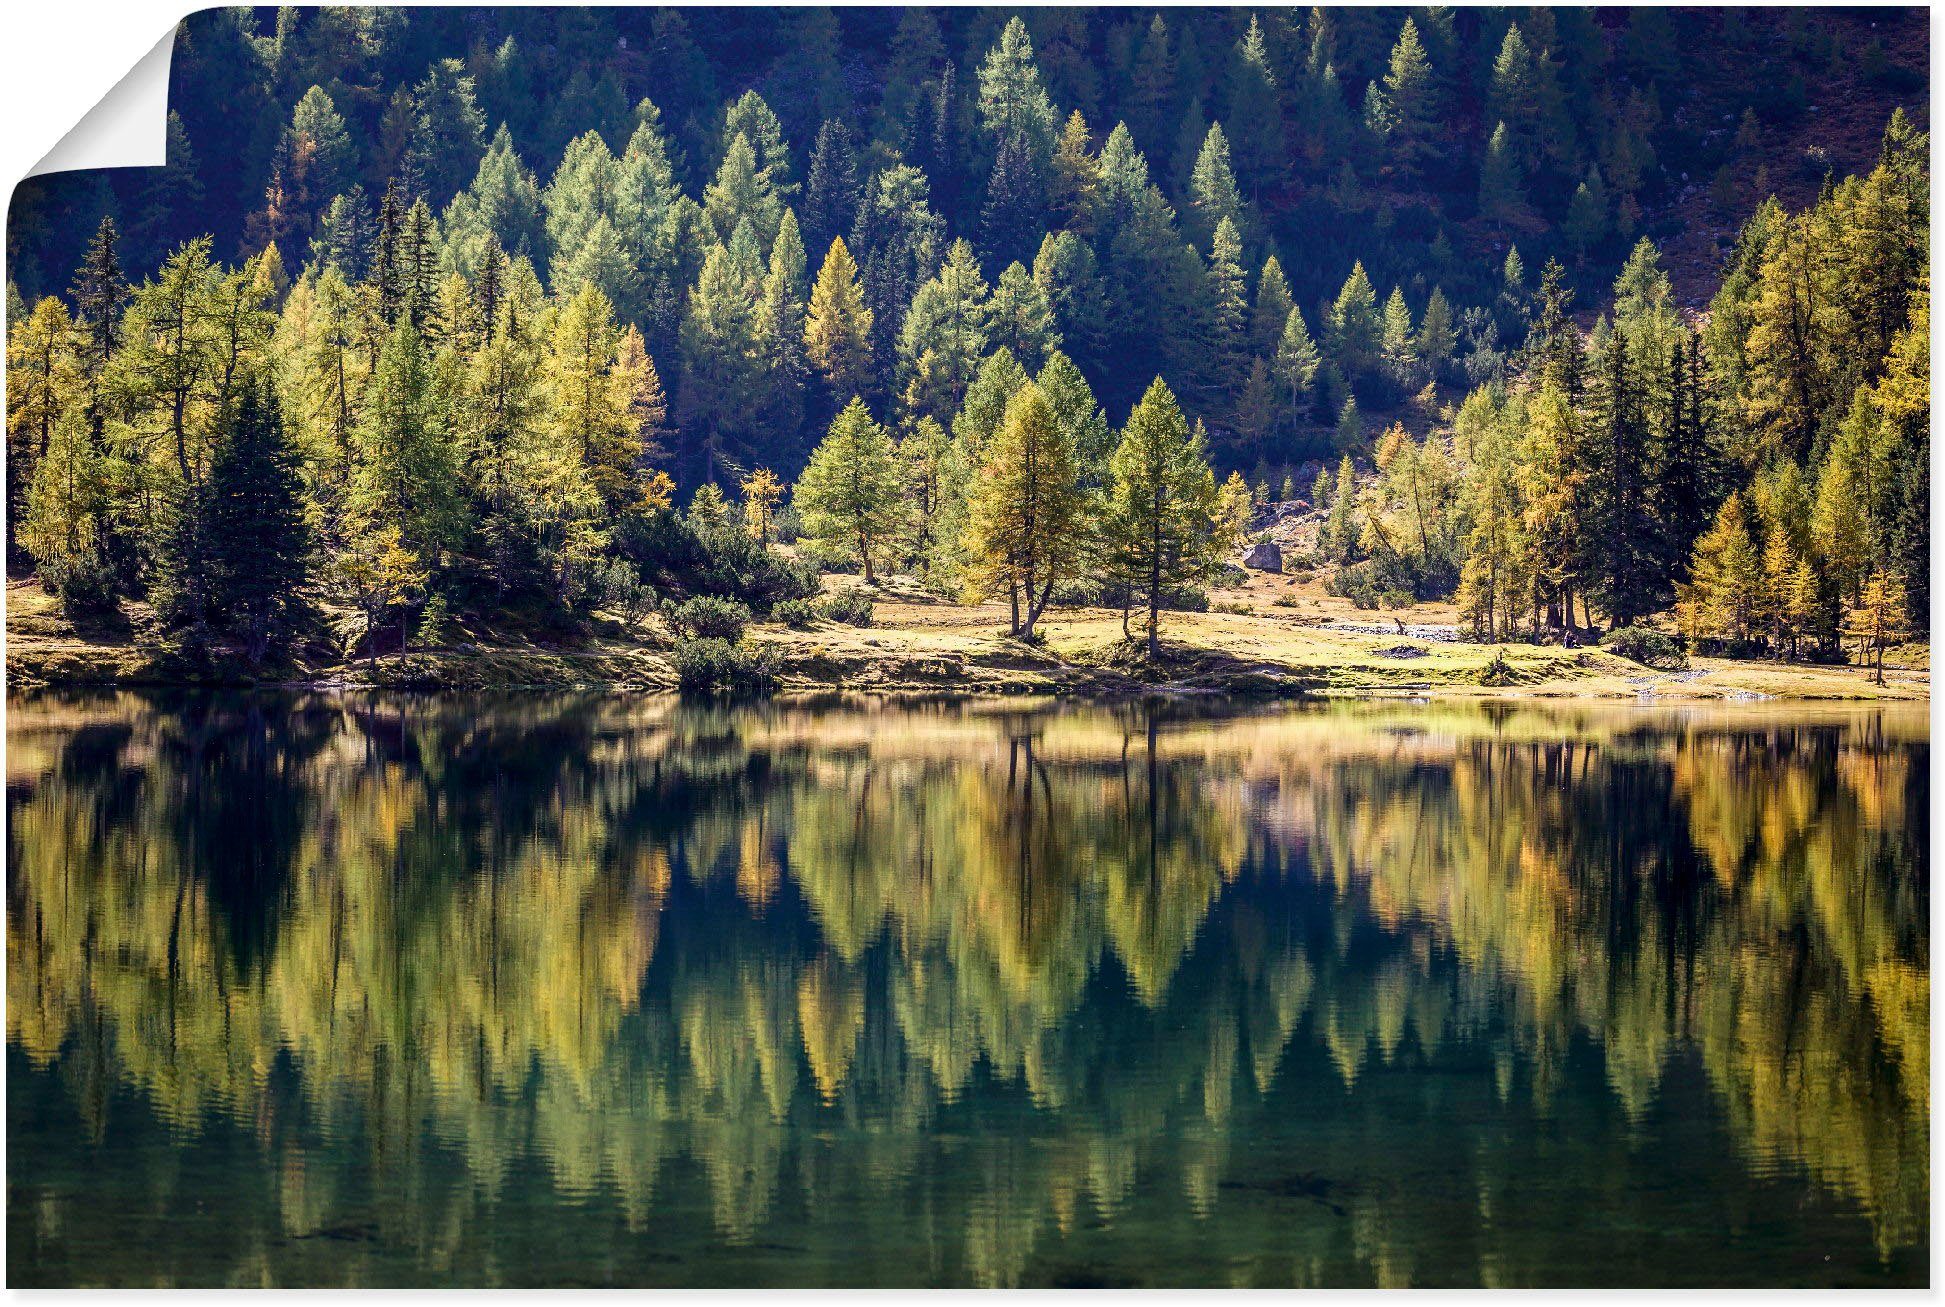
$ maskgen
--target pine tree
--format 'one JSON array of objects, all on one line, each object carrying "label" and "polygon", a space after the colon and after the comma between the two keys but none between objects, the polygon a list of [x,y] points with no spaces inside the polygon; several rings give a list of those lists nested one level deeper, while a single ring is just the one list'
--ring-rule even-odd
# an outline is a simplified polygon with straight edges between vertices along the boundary
[{"label": "pine tree", "polygon": [[1418,356],[1434,382],[1439,380],[1453,356],[1457,343],[1457,334],[1450,305],[1442,290],[1434,286],[1419,325],[1416,342]]},{"label": "pine tree", "polygon": [[1408,16],[1390,53],[1388,72],[1383,79],[1390,151],[1402,175],[1409,180],[1418,178],[1438,152],[1436,86],[1431,66],[1415,22]]},{"label": "pine tree", "polygon": [[1049,172],[1049,208],[1065,230],[1085,235],[1092,232],[1100,182],[1099,168],[1091,151],[1091,140],[1086,120],[1078,109],[1068,116],[1056,146]]},{"label": "pine tree", "polygon": [[978,104],[983,128],[996,146],[1018,133],[1023,137],[1035,162],[1050,158],[1056,131],[1056,117],[1034,61],[1032,43],[1024,23],[1016,16],[1009,19],[996,45],[988,53],[979,71]]},{"label": "pine tree", "polygon": [[1355,379],[1369,372],[1379,359],[1382,341],[1382,325],[1374,290],[1361,261],[1357,261],[1330,309],[1326,325],[1326,345],[1331,359],[1348,378]]},{"label": "pine tree", "polygon": [[1046,226],[1042,183],[1030,144],[1023,132],[1014,132],[1001,141],[988,182],[985,202],[980,213],[980,237],[983,251],[992,262],[1000,264],[1027,257]]},{"label": "pine tree", "polygon": [[805,343],[810,360],[824,376],[831,395],[840,401],[847,396],[858,396],[869,388],[872,363],[872,332],[874,315],[866,305],[855,264],[842,238],[835,237],[830,246],[811,293],[805,325]]},{"label": "pine tree", "polygon": [[1595,396],[1592,496],[1586,570],[1594,579],[1591,595],[1607,611],[1615,627],[1629,626],[1656,609],[1664,596],[1661,575],[1656,565],[1657,533],[1648,491],[1655,471],[1650,465],[1649,432],[1641,409],[1639,380],[1630,362],[1626,332],[1612,328],[1602,366],[1602,383]]},{"label": "pine tree", "polygon": [[973,563],[970,581],[978,593],[1006,592],[1009,597],[1011,617],[1009,635],[1029,641],[1058,581],[1072,572],[1084,548],[1085,528],[1075,452],[1047,399],[1031,382],[1012,397],[996,436],[984,449],[970,506],[967,547]]},{"label": "pine tree", "polygon": [[988,347],[991,324],[989,293],[970,245],[963,240],[954,242],[937,274],[920,287],[913,300],[900,341],[899,358],[905,409],[914,416],[928,414],[943,420],[956,411]]},{"label": "pine tree", "polygon": [[442,59],[432,64],[425,79],[414,88],[412,133],[409,149],[412,167],[418,172],[423,189],[417,193],[442,199],[456,192],[474,173],[485,150],[485,118],[477,104],[473,79],[464,72],[464,65],[457,59]]},{"label": "pine tree", "polygon": [[1395,385],[1403,392],[1411,392],[1418,384],[1420,365],[1410,312],[1401,288],[1395,287],[1386,303],[1382,319],[1381,350],[1386,370]]},{"label": "pine tree", "polygon": [[79,377],[73,338],[74,326],[63,303],[50,295],[39,301],[25,321],[9,325],[6,362],[7,414],[7,554],[10,561],[18,554],[17,534],[37,466],[47,457],[56,428],[76,401]]},{"label": "pine tree", "polygon": [[1190,200],[1184,216],[1185,225],[1198,247],[1207,246],[1219,226],[1227,219],[1240,235],[1245,223],[1241,194],[1230,165],[1230,147],[1218,122],[1210,126],[1199,151],[1190,179]]},{"label": "pine tree", "polygon": [[404,545],[426,569],[437,565],[441,552],[457,541],[463,513],[453,452],[436,406],[428,356],[422,337],[401,319],[387,338],[371,383],[371,399],[354,435],[355,465],[347,507],[361,535],[396,529]]},{"label": "pine tree", "polygon": [[242,643],[246,661],[258,666],[274,651],[281,654],[303,625],[309,613],[310,542],[296,457],[288,442],[275,391],[260,381],[245,388],[226,437],[216,446],[200,520],[211,590],[211,610]]},{"label": "pine tree", "polygon": [[802,237],[809,248],[828,248],[831,240],[851,231],[863,194],[851,132],[842,122],[827,119],[819,129],[811,156],[805,191]]},{"label": "pine tree", "polygon": [[87,425],[99,443],[106,419],[101,385],[120,343],[123,312],[132,295],[123,273],[118,252],[119,237],[112,216],[102,217],[71,288],[79,334],[75,359],[83,377]]},{"label": "pine tree", "polygon": [[614,366],[621,333],[614,321],[612,306],[597,288],[583,285],[561,309],[553,331],[546,376],[551,395],[556,437],[572,454],[604,505],[612,513],[631,500],[642,451],[631,405],[634,397]]},{"label": "pine tree", "polygon": [[1321,358],[1298,309],[1293,306],[1287,316],[1277,344],[1271,372],[1283,393],[1287,419],[1293,420],[1305,409],[1321,363]]},{"label": "pine tree", "polygon": [[1248,29],[1234,46],[1224,87],[1223,118],[1235,134],[1232,144],[1237,175],[1249,193],[1255,197],[1276,183],[1284,166],[1285,150],[1278,90],[1261,24],[1253,14]]},{"label": "pine tree", "polygon": [[1102,526],[1107,559],[1111,571],[1145,599],[1148,657],[1160,658],[1159,613],[1168,590],[1202,579],[1216,560],[1213,549],[1217,491],[1201,441],[1195,437],[1168,387],[1157,377],[1132,412],[1111,462],[1111,483]]},{"label": "pine tree", "polygon": [[1329,497],[1329,509],[1320,534],[1320,548],[1329,559],[1341,564],[1349,562],[1357,545],[1359,531],[1356,516],[1357,499],[1353,465],[1350,455],[1347,451],[1340,459],[1335,486]]},{"label": "pine tree", "polygon": [[773,532],[777,511],[785,492],[785,485],[767,468],[758,468],[743,480],[741,484],[743,522],[746,530],[760,545],[768,545]]},{"label": "pine tree", "polygon": [[756,342],[769,383],[769,393],[763,406],[771,455],[792,453],[803,419],[803,388],[810,369],[806,343],[807,308],[805,291],[806,257],[793,212],[786,210],[763,283],[755,321]]},{"label": "pine tree", "polygon": [[703,214],[717,240],[727,243],[739,223],[748,221],[758,242],[760,255],[767,252],[781,222],[785,206],[767,172],[759,167],[755,147],[740,133],[729,140],[715,179],[704,189]]},{"label": "pine tree", "polygon": [[989,341],[996,347],[1005,346],[1027,367],[1038,367],[1061,343],[1062,338],[1046,295],[1023,265],[1016,261],[1007,267],[996,284],[989,304],[990,316]]},{"label": "pine tree", "polygon": [[793,497],[807,537],[824,553],[858,564],[866,584],[875,584],[875,566],[888,557],[901,525],[901,482],[894,448],[887,432],[871,416],[863,401],[855,398],[841,411],[824,441],[813,451]]},{"label": "pine tree", "polygon": [[522,162],[503,124],[488,147],[469,186],[454,196],[441,218],[446,263],[471,279],[480,277],[492,256],[489,251],[534,255],[544,238],[541,192],[535,177]]},{"label": "pine tree", "polygon": [[1513,149],[1505,123],[1499,122],[1490,137],[1480,175],[1478,206],[1481,216],[1503,226],[1517,224],[1526,215],[1522,170]]},{"label": "pine tree", "polygon": [[1569,203],[1562,225],[1562,234],[1580,261],[1584,261],[1606,238],[1609,220],[1606,190],[1597,166],[1590,164],[1587,176],[1577,188]]},{"label": "pine tree", "polygon": [[68,616],[79,617],[113,606],[117,592],[107,553],[110,525],[106,517],[109,472],[107,461],[78,414],[70,412],[55,428],[26,493],[25,518],[19,532],[21,545],[34,557],[43,585],[59,597]]},{"label": "pine tree", "polygon": [[682,386],[678,393],[679,420],[697,467],[696,480],[709,480],[748,465],[758,442],[770,383],[762,365],[757,324],[765,267],[749,222],[739,222],[729,244],[711,247],[690,297],[681,330]]},{"label": "pine tree", "polygon": [[1205,324],[1202,352],[1201,387],[1204,402],[1210,412],[1227,413],[1233,409],[1233,400],[1248,372],[1249,340],[1245,279],[1241,264],[1241,242],[1234,223],[1225,217],[1216,228],[1206,275]]},{"label": "pine tree", "polygon": [[956,553],[957,540],[948,542],[956,547],[942,550],[939,524],[946,511],[950,480],[965,480],[965,469],[943,427],[936,420],[926,416],[913,425],[911,432],[898,444],[897,452],[902,471],[906,501],[906,526],[904,534],[916,569],[935,587],[943,580],[949,561],[943,554]]},{"label": "pine tree", "polygon": [[1253,354],[1266,359],[1273,358],[1291,311],[1295,307],[1288,283],[1279,260],[1273,253],[1266,259],[1258,279],[1257,292],[1251,316],[1249,348]]},{"label": "pine tree", "polygon": [[1078,367],[1064,354],[1056,350],[1050,354],[1034,382],[1051,407],[1055,418],[1073,449],[1083,489],[1093,491],[1102,488],[1108,480],[1108,463],[1114,448],[1115,436],[1091,388]]}]

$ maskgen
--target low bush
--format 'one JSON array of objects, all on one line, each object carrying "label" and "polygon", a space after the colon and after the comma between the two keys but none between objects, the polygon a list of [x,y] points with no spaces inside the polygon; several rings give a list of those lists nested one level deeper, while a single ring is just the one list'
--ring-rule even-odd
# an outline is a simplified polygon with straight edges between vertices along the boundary
[{"label": "low bush", "polygon": [[785,625],[797,629],[807,629],[816,619],[818,615],[815,605],[810,600],[798,598],[779,601],[772,607],[771,614],[772,619]]},{"label": "low bush", "polygon": [[1681,642],[1676,637],[1645,627],[1630,626],[1617,628],[1605,634],[1599,642],[1601,646],[1616,655],[1658,670],[1681,670],[1688,667],[1688,655]]},{"label": "low bush", "polygon": [[775,660],[770,651],[713,637],[679,639],[671,655],[680,688],[684,693],[726,695],[760,694],[774,689],[778,681]]},{"label": "low bush", "polygon": [[869,627],[873,624],[874,604],[871,594],[862,588],[848,588],[826,596],[816,604],[816,614],[829,621],[857,627]]},{"label": "low bush", "polygon": [[687,599],[667,610],[668,621],[679,635],[692,639],[713,639],[733,643],[741,640],[751,616],[749,608],[739,602],[710,595],[699,595]]}]

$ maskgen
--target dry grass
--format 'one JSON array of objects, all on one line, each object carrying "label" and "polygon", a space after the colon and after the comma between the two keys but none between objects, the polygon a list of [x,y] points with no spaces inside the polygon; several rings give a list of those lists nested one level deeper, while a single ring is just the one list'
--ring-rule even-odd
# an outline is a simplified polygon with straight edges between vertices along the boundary
[{"label": "dry grass", "polygon": [[[1477,644],[1436,638],[1457,620],[1451,605],[1421,605],[1396,612],[1362,611],[1326,593],[1316,580],[1253,573],[1244,584],[1213,596],[1227,611],[1163,615],[1164,658],[1158,666],[1124,641],[1118,610],[1060,610],[1049,614],[1034,645],[1007,638],[1004,606],[943,604],[895,582],[882,591],[868,629],[820,621],[804,631],[760,623],[750,635],[777,652],[785,689],[992,695],[1115,694],[1145,691],[1699,700],[1743,699],[1924,700],[1929,696],[1928,650],[1921,644],[1898,651],[1880,688],[1864,669],[1699,658],[1686,673],[1658,672],[1596,649]],[[500,640],[436,653],[418,653],[302,669],[301,679],[320,683],[460,688],[526,685],[668,687],[674,681],[660,638],[641,643],[611,630],[568,649]],[[133,684],[194,679],[157,652],[126,639],[84,638],[34,582],[14,582],[7,591],[7,666],[11,684]]]}]

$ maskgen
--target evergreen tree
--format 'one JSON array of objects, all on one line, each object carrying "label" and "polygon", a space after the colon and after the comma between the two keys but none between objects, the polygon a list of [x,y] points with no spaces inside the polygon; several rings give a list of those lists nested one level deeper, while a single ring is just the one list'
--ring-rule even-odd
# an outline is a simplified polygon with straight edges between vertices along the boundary
[{"label": "evergreen tree", "polygon": [[444,212],[441,223],[446,263],[470,278],[481,276],[489,248],[533,256],[544,238],[540,189],[534,176],[521,161],[503,124],[489,146],[470,185],[455,196]]},{"label": "evergreen tree", "polygon": [[1383,80],[1390,154],[1405,179],[1417,179],[1438,153],[1436,85],[1428,57],[1414,20],[1407,16],[1390,56],[1388,69]]},{"label": "evergreen tree", "polygon": [[1449,302],[1440,288],[1434,286],[1419,325],[1416,340],[1417,356],[1436,383],[1453,357],[1457,342],[1457,335]]},{"label": "evergreen tree", "polygon": [[1499,122],[1490,137],[1480,175],[1478,205],[1481,216],[1501,226],[1517,224],[1525,217],[1526,206],[1523,190],[1523,174],[1511,144],[1505,122]]},{"label": "evergreen tree", "polygon": [[1601,365],[1601,385],[1596,392],[1592,455],[1594,468],[1585,571],[1594,580],[1589,594],[1608,613],[1615,627],[1630,626],[1659,607],[1665,596],[1655,558],[1658,533],[1648,490],[1656,471],[1650,463],[1649,431],[1640,406],[1639,380],[1630,362],[1626,332],[1613,328]]},{"label": "evergreen tree", "polygon": [[242,644],[245,658],[254,666],[274,652],[280,655],[300,631],[309,614],[310,535],[304,516],[302,489],[295,453],[287,440],[275,391],[260,381],[245,387],[226,437],[216,446],[199,524],[206,551],[213,612]]},{"label": "evergreen tree", "polygon": [[983,452],[970,505],[968,551],[974,561],[970,579],[976,592],[988,594],[1004,591],[1010,599],[1010,635],[1029,641],[1058,581],[1070,574],[1084,551],[1085,530],[1078,467],[1072,445],[1046,397],[1030,381],[1010,399],[998,432]]},{"label": "evergreen tree", "polygon": [[1206,246],[1223,221],[1229,221],[1240,235],[1245,224],[1240,192],[1230,165],[1229,146],[1219,123],[1211,125],[1200,149],[1190,180],[1190,201],[1185,216],[1185,225],[1198,246]]},{"label": "evergreen tree", "polygon": [[1050,355],[1035,380],[1036,385],[1051,407],[1056,421],[1073,449],[1082,488],[1090,492],[1102,489],[1108,480],[1108,462],[1115,444],[1115,435],[1091,388],[1078,367],[1064,354],[1055,349]]},{"label": "evergreen tree", "polygon": [[1148,657],[1160,658],[1159,616],[1167,591],[1202,579],[1216,560],[1213,549],[1217,491],[1201,440],[1193,435],[1169,388],[1158,377],[1132,412],[1110,466],[1112,478],[1102,524],[1105,554],[1111,571],[1144,599]]},{"label": "evergreen tree", "polygon": [[846,396],[858,396],[868,389],[871,371],[874,314],[866,304],[855,263],[842,237],[834,237],[811,293],[805,325],[805,342],[810,362],[822,373],[831,394],[841,402]]},{"label": "evergreen tree", "polygon": [[1247,31],[1235,45],[1224,85],[1223,118],[1235,134],[1232,144],[1238,177],[1251,195],[1259,195],[1278,180],[1284,165],[1285,149],[1281,108],[1267,44],[1259,20],[1252,14]]},{"label": "evergreen tree", "polygon": [[1002,140],[997,151],[980,217],[980,235],[983,252],[997,265],[1029,256],[1046,226],[1042,184],[1030,145],[1023,132],[1015,132]]},{"label": "evergreen tree", "polygon": [[1050,158],[1058,122],[1034,61],[1032,43],[1024,23],[1016,16],[1008,20],[997,43],[986,55],[978,76],[978,103],[982,126],[997,147],[1017,134],[1023,138],[1035,162]]},{"label": "evergreen tree", "polygon": [[1374,367],[1380,356],[1383,326],[1374,290],[1361,261],[1357,261],[1331,307],[1326,324],[1326,346],[1331,359],[1348,378],[1355,379],[1364,375]]},{"label": "evergreen tree", "polygon": [[1007,267],[996,284],[990,302],[989,342],[994,346],[1007,348],[1027,367],[1037,367],[1060,346],[1062,338],[1046,294],[1023,265],[1016,261]]},{"label": "evergreen tree", "polygon": [[830,241],[851,231],[863,196],[857,158],[850,131],[842,122],[827,119],[819,129],[811,156],[805,190],[802,235],[809,248],[828,248]]},{"label": "evergreen tree", "polygon": [[485,150],[485,118],[476,101],[474,81],[457,58],[434,61],[426,77],[414,88],[410,167],[415,170],[423,189],[417,194],[442,199],[456,192],[474,173]]},{"label": "evergreen tree", "polygon": [[853,398],[833,423],[827,437],[813,452],[793,496],[807,537],[824,553],[859,565],[866,585],[875,584],[875,566],[888,558],[901,524],[901,481],[893,444],[885,429],[873,420],[862,400]]},{"label": "evergreen tree", "polygon": [[1099,167],[1091,151],[1091,140],[1086,120],[1078,109],[1070,114],[1063,127],[1049,171],[1048,197],[1051,213],[1064,230],[1085,235],[1092,232],[1100,184]]},{"label": "evergreen tree", "polygon": [[421,335],[402,319],[388,335],[371,381],[371,399],[354,435],[355,464],[347,507],[359,533],[367,539],[392,528],[423,570],[436,568],[444,551],[457,542],[463,517],[454,454],[437,407],[428,355]]},{"label": "evergreen tree", "polygon": [[1385,369],[1395,385],[1407,394],[1418,386],[1420,363],[1410,313],[1401,288],[1395,287],[1386,302],[1382,320],[1381,348]]},{"label": "evergreen tree", "polygon": [[1318,375],[1321,359],[1298,308],[1292,306],[1279,337],[1271,372],[1281,389],[1288,419],[1293,420],[1308,407],[1308,399]]},{"label": "evergreen tree", "polygon": [[805,282],[806,257],[793,212],[786,211],[773,246],[755,322],[758,349],[763,355],[763,369],[770,377],[770,392],[765,406],[768,441],[773,455],[791,452],[803,417],[803,387],[809,371],[806,337],[808,319]]},{"label": "evergreen tree", "polygon": [[1249,340],[1245,281],[1241,263],[1241,243],[1234,223],[1225,217],[1216,229],[1207,271],[1206,312],[1201,374],[1203,399],[1211,412],[1228,413],[1233,407],[1233,400],[1248,372]]},{"label": "evergreen tree", "polygon": [[915,416],[929,414],[942,420],[957,410],[989,343],[991,320],[990,296],[969,243],[954,241],[936,275],[919,288],[905,322],[899,354],[905,409]]},{"label": "evergreen tree", "polygon": [[1253,354],[1268,359],[1273,358],[1291,311],[1295,306],[1288,283],[1279,260],[1273,253],[1266,260],[1258,279],[1257,291],[1250,321],[1250,349]]},{"label": "evergreen tree", "polygon": [[679,420],[691,449],[699,481],[727,475],[748,464],[755,450],[770,381],[763,369],[757,323],[765,267],[749,222],[739,222],[729,244],[711,247],[690,297],[681,329],[682,385],[678,393]]}]

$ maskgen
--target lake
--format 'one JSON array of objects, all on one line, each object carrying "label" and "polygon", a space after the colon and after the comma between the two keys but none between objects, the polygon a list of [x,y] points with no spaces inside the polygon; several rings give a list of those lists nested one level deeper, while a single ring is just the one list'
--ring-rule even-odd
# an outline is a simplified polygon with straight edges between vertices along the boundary
[{"label": "lake", "polygon": [[9,1282],[28,1285],[1925,1285],[1928,1274],[1928,723],[1923,709],[1367,703],[1236,711],[1186,706],[685,706],[668,697],[121,694],[16,697],[8,715],[7,1105]]}]

